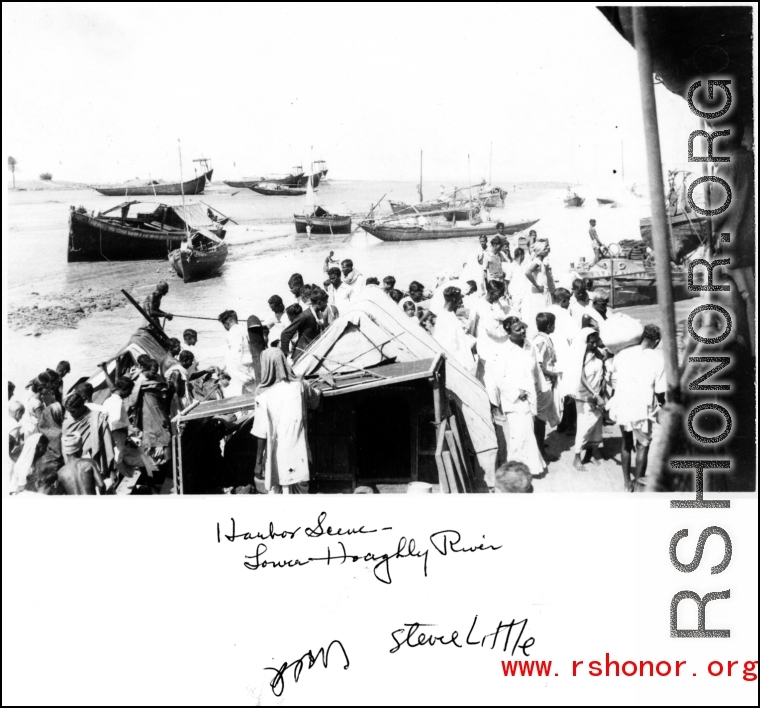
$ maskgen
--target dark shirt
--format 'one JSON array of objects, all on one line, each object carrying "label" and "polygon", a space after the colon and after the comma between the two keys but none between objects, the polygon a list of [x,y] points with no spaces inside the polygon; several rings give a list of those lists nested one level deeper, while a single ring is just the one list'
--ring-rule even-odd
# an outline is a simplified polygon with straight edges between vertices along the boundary
[{"label": "dark shirt", "polygon": [[294,360],[298,358],[300,355],[308,346],[321,332],[324,324],[316,319],[310,308],[295,318],[291,324],[282,331],[280,338],[280,347],[287,358],[290,352],[290,343],[295,334],[298,334],[298,340],[294,350]]}]

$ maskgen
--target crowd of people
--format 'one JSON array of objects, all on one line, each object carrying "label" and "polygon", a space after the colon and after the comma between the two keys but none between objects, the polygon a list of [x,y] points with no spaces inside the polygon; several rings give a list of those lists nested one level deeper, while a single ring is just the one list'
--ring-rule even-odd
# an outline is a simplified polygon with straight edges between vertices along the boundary
[{"label": "crowd of people", "polygon": [[[297,272],[287,281],[288,295],[268,297],[269,315],[239,321],[237,311],[225,310],[217,318],[226,331],[225,367],[201,366],[198,355],[198,334],[193,328],[166,340],[167,353],[160,361],[141,354],[131,370],[112,377],[106,364],[100,364],[109,395],[99,405],[93,402],[93,385],[80,381],[64,396],[63,380],[70,371],[67,361],[36,376],[19,396],[11,389],[9,413],[12,420],[10,454],[13,461],[13,491],[76,494],[138,494],[170,489],[172,420],[178,412],[209,396],[257,395],[252,433],[259,441],[254,477],[261,492],[282,493],[307,492],[309,478],[305,412],[319,405],[320,393],[293,374],[292,363],[368,288],[377,288],[438,342],[448,356],[473,375],[486,389],[500,446],[500,471],[490,483],[497,492],[508,462],[512,481],[529,472],[531,479],[542,476],[555,459],[547,452],[547,433],[575,435],[573,467],[581,474],[588,464],[598,464],[603,451],[603,424],[615,422],[621,427],[623,488],[632,492],[645,473],[652,428],[664,390],[662,359],[656,351],[660,336],[656,325],[646,325],[638,343],[615,353],[605,346],[599,331],[608,317],[608,296],[587,279],[576,278],[570,290],[555,285],[549,260],[550,244],[533,230],[512,250],[501,223],[492,239],[480,236],[479,246],[456,272],[443,272],[432,289],[414,280],[402,291],[394,276],[364,277],[349,258],[336,262],[331,251],[323,263],[323,284],[308,284]],[[152,323],[174,319],[161,305],[170,288],[162,280],[143,305]],[[511,485],[519,492],[533,487],[524,482]]]}]

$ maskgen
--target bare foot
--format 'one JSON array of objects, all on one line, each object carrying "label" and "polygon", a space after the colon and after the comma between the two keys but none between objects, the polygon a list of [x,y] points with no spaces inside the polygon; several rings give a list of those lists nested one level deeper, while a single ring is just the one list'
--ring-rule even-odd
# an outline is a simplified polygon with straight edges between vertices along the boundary
[{"label": "bare foot", "polygon": [[581,461],[580,456],[576,455],[573,461],[573,465],[576,470],[584,472],[587,470]]}]

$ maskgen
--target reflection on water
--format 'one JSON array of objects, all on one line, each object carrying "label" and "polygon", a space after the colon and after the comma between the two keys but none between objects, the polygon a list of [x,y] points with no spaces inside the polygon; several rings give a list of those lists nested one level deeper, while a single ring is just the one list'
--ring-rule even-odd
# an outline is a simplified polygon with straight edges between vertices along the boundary
[{"label": "reflection on water", "polygon": [[[359,230],[347,242],[333,237],[295,237],[292,216],[303,208],[301,197],[267,197],[215,183],[205,195],[188,199],[200,199],[239,223],[229,227],[230,255],[219,277],[184,285],[165,261],[106,262],[66,264],[69,205],[80,206],[100,212],[122,202],[124,198],[104,197],[91,190],[56,192],[13,192],[9,194],[9,231],[4,240],[4,265],[9,309],[23,302],[31,293],[52,294],[81,288],[124,287],[166,278],[171,290],[164,302],[168,312],[213,317],[226,308],[236,309],[241,318],[268,313],[267,299],[274,293],[288,298],[287,279],[296,271],[308,282],[322,283],[326,277],[321,267],[329,250],[334,250],[337,258],[350,257],[364,277],[394,275],[402,288],[415,279],[432,288],[440,271],[458,268],[478,246],[471,238],[397,243],[384,243]],[[607,243],[639,237],[638,220],[649,213],[646,201],[632,197],[618,208],[598,207],[591,192],[582,208],[568,209],[563,204],[565,185],[502,184],[509,192],[504,209],[492,210],[493,220],[540,219],[535,230],[550,239],[555,280],[567,286],[569,264],[581,256],[592,257],[588,234],[588,220],[595,217],[600,238]],[[140,323],[140,316],[130,307],[98,313],[80,322],[77,329],[60,329],[34,338],[10,331],[3,364],[9,378],[19,385],[63,357],[72,361],[72,380],[92,372],[97,363],[114,353]],[[415,183],[330,181],[319,186],[318,201],[330,210],[364,214],[382,195],[388,195],[380,210],[388,210],[387,199],[413,201],[417,190]],[[221,364],[224,356],[224,329],[215,321],[176,318],[166,329],[178,337],[186,326],[199,331],[199,345],[207,362]],[[150,288],[146,284],[135,288],[134,294],[141,300]],[[423,191],[428,195],[438,194],[439,183],[428,184]],[[163,197],[165,203],[180,203],[181,197]]]}]

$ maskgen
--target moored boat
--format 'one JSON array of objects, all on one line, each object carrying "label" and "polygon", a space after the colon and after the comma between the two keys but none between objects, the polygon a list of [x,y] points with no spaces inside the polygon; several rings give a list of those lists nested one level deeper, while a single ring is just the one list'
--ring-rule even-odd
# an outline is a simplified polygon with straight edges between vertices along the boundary
[{"label": "moored boat", "polygon": [[263,183],[270,184],[279,184],[285,186],[296,187],[303,186],[306,182],[305,175],[302,171],[297,173],[284,176],[262,176],[258,178],[233,181],[234,180],[223,180],[223,183],[234,188],[251,188]]},{"label": "moored boat", "polygon": [[[222,239],[225,233],[220,222],[210,218],[208,209],[199,203],[173,206],[163,204],[129,201],[96,215],[90,214],[82,207],[71,207],[70,211],[67,262],[114,260],[165,259],[170,251],[179,248],[190,232],[191,236],[200,229],[205,229]],[[118,210],[119,216],[111,215]]]},{"label": "moored boat", "polygon": [[617,206],[617,202],[613,199],[605,198],[596,198],[597,202],[599,206]]},{"label": "moored boat", "polygon": [[313,235],[336,234],[347,234],[351,232],[352,220],[351,215],[345,215],[333,214],[329,212],[321,207],[317,206],[315,210],[310,214],[294,214],[294,219],[297,233],[301,234],[310,233]]},{"label": "moored boat", "polygon": [[490,189],[482,190],[478,195],[479,200],[482,202],[484,207],[492,208],[504,206],[506,195],[507,197],[507,191],[498,187],[494,187]]},{"label": "moored boat", "polygon": [[[670,229],[670,246],[671,260],[675,263],[679,264],[702,244],[709,240],[710,230],[708,220],[690,210],[685,192],[685,178],[691,173],[683,171],[669,171],[669,193],[667,199],[667,204]],[[649,247],[653,249],[652,226],[652,217],[645,217],[640,220],[640,232],[643,240]],[[679,175],[683,175],[680,193],[676,187],[675,182]]]},{"label": "moored boat", "polygon": [[[380,223],[373,221],[364,221],[360,223],[362,229],[381,240],[388,241],[438,240],[456,238],[477,238],[482,235],[493,236],[497,231],[497,222],[482,223],[476,226],[457,226],[453,223],[426,225],[408,225],[388,223]],[[539,220],[529,220],[505,223],[504,228],[505,234],[510,235],[528,228],[535,224]]]},{"label": "moored boat", "polygon": [[479,214],[480,210],[480,205],[473,206],[461,205],[445,211],[444,211],[443,216],[448,221],[469,221],[471,217]]},{"label": "moored boat", "polygon": [[572,194],[564,198],[565,207],[578,207],[582,206],[585,201],[585,198],[581,197],[576,194]]},{"label": "moored boat", "polygon": [[248,187],[253,191],[260,194],[268,196],[301,196],[306,194],[306,189],[291,187],[279,184],[270,184],[264,187],[262,183],[257,185]]},{"label": "moored boat", "polygon": [[127,184],[116,186],[93,186],[93,189],[106,196],[144,196],[195,195],[203,194],[207,182],[211,181],[213,170],[212,168],[200,176],[184,182],[176,182],[168,183],[153,181],[141,184]]},{"label": "moored boat", "polygon": [[418,213],[426,213],[436,211],[440,211],[448,206],[448,201],[442,201],[424,202],[414,205],[410,205],[404,202],[400,202],[388,200],[393,213],[402,215],[407,214],[412,215]]},{"label": "moored boat", "polygon": [[203,230],[195,233],[188,242],[183,242],[182,247],[170,252],[168,258],[173,268],[185,283],[203,279],[211,276],[219,270],[226,260],[228,253],[228,245],[210,232]]}]

